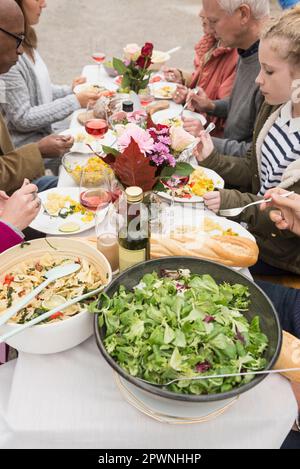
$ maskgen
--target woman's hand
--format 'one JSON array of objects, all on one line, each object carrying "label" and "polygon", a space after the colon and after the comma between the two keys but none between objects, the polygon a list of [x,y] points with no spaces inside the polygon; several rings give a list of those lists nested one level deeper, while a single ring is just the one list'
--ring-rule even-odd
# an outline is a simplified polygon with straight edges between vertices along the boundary
[{"label": "woman's hand", "polygon": [[38,142],[38,146],[43,158],[54,158],[62,156],[70,150],[74,143],[74,139],[71,135],[67,136],[64,136],[53,134],[50,135],[43,138]]},{"label": "woman's hand", "polygon": [[80,76],[81,77],[77,77],[73,80],[72,85],[72,89],[74,92],[74,88],[79,85],[85,83],[86,83],[87,80],[86,77]]},{"label": "woman's hand", "polygon": [[1,191],[0,192],[0,217],[6,202],[9,198],[9,196],[5,193],[7,192]]},{"label": "woman's hand", "polygon": [[198,162],[202,162],[203,161],[211,155],[214,150],[214,145],[212,139],[209,134],[204,131],[201,131],[199,136],[200,140],[200,142],[197,146],[194,151],[194,155],[198,161]]},{"label": "woman's hand", "polygon": [[177,104],[181,104],[185,103],[186,99],[188,95],[188,89],[186,86],[182,85],[177,85],[176,91],[174,93],[172,97],[173,101]]},{"label": "woman's hand", "polygon": [[287,193],[287,191],[278,187],[267,192],[264,197],[265,199],[272,198],[272,202],[268,203],[263,203],[261,206],[261,210],[264,210],[269,207],[274,207],[280,210],[271,210],[270,215],[271,220],[275,223],[276,227],[281,230],[288,230],[300,236],[300,195],[296,194],[292,194],[287,198],[283,198],[279,196]]},{"label": "woman's hand", "polygon": [[25,180],[22,187],[18,190],[13,193],[11,197],[6,200],[1,216],[1,220],[10,224],[22,231],[25,227],[26,228],[37,215],[39,213],[41,202],[37,194],[38,189],[36,185],[32,184],[27,180]]},{"label": "woman's hand", "polygon": [[180,84],[184,84],[182,82],[182,78],[181,74],[179,70],[175,68],[164,68],[163,71],[165,80],[171,82]]},{"label": "woman's hand", "polygon": [[215,191],[211,192],[205,193],[203,197],[205,206],[210,210],[216,213],[220,210],[221,200],[221,196],[219,191]]},{"label": "woman's hand", "polygon": [[184,130],[186,131],[195,137],[201,136],[200,135],[200,133],[204,130],[203,126],[199,120],[198,119],[186,118],[182,117],[183,125]]}]

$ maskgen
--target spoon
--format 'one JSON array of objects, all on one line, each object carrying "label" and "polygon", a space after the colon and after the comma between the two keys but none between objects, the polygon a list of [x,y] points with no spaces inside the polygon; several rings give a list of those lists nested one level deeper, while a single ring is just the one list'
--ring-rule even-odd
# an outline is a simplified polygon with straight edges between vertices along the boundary
[{"label": "spoon", "polygon": [[294,371],[300,371],[300,368],[289,368],[285,369],[270,370],[256,371],[245,372],[226,374],[214,375],[210,375],[191,377],[187,377],[177,378],[170,381],[162,384],[154,383],[138,377],[135,378],[139,380],[146,383],[156,387],[163,387],[168,386],[179,381],[197,381],[209,379],[227,378],[234,377],[253,375],[271,374],[287,372]]},{"label": "spoon", "polygon": [[81,265],[76,263],[71,263],[55,267],[47,271],[44,275],[47,279],[38,286],[31,292],[23,298],[21,302],[14,306],[8,309],[5,313],[0,316],[0,326],[6,322],[18,312],[22,309],[37,295],[48,285],[52,282],[60,278],[73,274],[81,268]]},{"label": "spoon", "polygon": [[171,49],[165,52],[165,54],[171,54],[175,52],[176,52],[181,49],[181,46],[177,46],[177,47]]}]

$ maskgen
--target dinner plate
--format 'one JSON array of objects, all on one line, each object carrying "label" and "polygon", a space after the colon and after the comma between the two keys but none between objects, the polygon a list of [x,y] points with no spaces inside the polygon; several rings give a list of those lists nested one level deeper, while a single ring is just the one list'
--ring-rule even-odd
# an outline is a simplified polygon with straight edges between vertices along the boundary
[{"label": "dinner plate", "polygon": [[[75,213],[64,218],[51,216],[46,213],[43,206],[41,206],[40,212],[30,225],[31,228],[46,234],[61,236],[72,236],[72,234],[77,234],[89,230],[95,226],[95,220],[88,222],[81,221],[84,215],[80,213]],[[54,193],[64,196],[70,196],[74,201],[79,202],[79,188],[65,187],[67,188],[58,187],[39,193],[42,204],[46,203],[49,194]],[[58,229],[68,223],[76,223],[80,227],[77,231],[71,232],[63,232]]]},{"label": "dinner plate", "polygon": [[155,396],[137,387],[119,376],[115,372],[115,379],[118,387],[123,396],[130,404],[143,413],[154,419],[165,423],[174,424],[194,424],[209,421],[217,417],[222,414],[227,410],[237,401],[237,397],[225,400],[203,403],[195,403],[179,401],[174,402],[173,400]]},{"label": "dinner plate", "polygon": [[[219,189],[223,189],[225,184],[224,180],[214,171],[210,169],[204,168],[203,169],[206,177],[212,180],[215,188]],[[191,196],[193,197],[189,198],[174,197],[174,202],[182,203],[186,204],[187,203],[196,203],[203,202],[203,197],[197,196]],[[166,192],[157,192],[160,197],[170,201],[172,201],[172,195]]]},{"label": "dinner plate", "polygon": [[205,210],[198,210],[191,207],[175,206],[174,209],[174,227],[185,226],[196,228],[210,236],[219,236],[224,234],[229,230],[231,230],[232,234],[247,238],[255,242],[255,237],[244,227],[238,223],[229,219],[215,215],[213,212]]},{"label": "dinner plate", "polygon": [[161,82],[154,83],[150,85],[149,85],[152,96],[153,96],[157,99],[162,99],[166,100],[170,99],[171,100],[174,93],[177,87],[175,83],[163,81],[159,81]]},{"label": "dinner plate", "polygon": [[[91,154],[93,153],[90,149],[86,144],[89,143],[95,151],[99,152],[102,148],[101,149],[102,145],[111,146],[115,143],[116,139],[114,133],[110,130],[106,133],[102,139],[97,139],[89,134],[85,131],[84,127],[80,128],[68,129],[60,133],[60,135],[71,135],[75,140],[70,152],[85,154]],[[76,139],[80,139],[82,141],[76,141]]]},{"label": "dinner plate", "polygon": [[[157,112],[152,115],[152,119],[155,124],[166,124],[169,119],[174,119],[178,118],[182,125],[182,121],[179,114],[181,114],[180,110],[172,108],[170,108],[165,110],[159,111]],[[205,117],[202,115],[198,113],[187,110],[183,110],[183,117],[186,118],[190,118],[199,120],[203,126],[206,125],[207,121]]]},{"label": "dinner plate", "polygon": [[[75,86],[74,90],[72,91],[76,94],[79,93],[83,91],[88,91],[89,89],[92,91],[104,91],[104,89],[105,87],[99,83],[92,83],[86,82],[88,83],[83,83]],[[94,88],[95,86],[95,90]]]}]

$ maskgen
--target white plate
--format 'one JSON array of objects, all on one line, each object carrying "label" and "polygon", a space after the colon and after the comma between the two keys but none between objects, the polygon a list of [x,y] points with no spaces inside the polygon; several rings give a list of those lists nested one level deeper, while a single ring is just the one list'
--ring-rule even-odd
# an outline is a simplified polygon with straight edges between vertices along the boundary
[{"label": "white plate", "polygon": [[[207,178],[212,179],[214,184],[215,188],[222,189],[224,188],[225,183],[223,179],[214,171],[206,168],[203,168],[204,171]],[[186,204],[187,203],[196,203],[203,202],[203,198],[198,196],[194,196],[189,199],[186,198],[174,197],[174,202],[182,203]],[[158,192],[158,195],[162,198],[172,201],[172,195],[166,192]]]},{"label": "white plate", "polygon": [[[89,230],[95,226],[95,217],[92,222],[85,223],[80,219],[84,216],[80,213],[75,213],[70,215],[66,218],[56,217],[52,217],[45,213],[43,206],[42,205],[40,211],[35,219],[30,225],[30,227],[36,230],[46,234],[61,236],[70,236]],[[39,193],[39,197],[44,205],[47,201],[48,195],[51,193],[57,193],[64,196],[69,196],[78,203],[79,201],[79,187],[75,188],[69,187],[66,188],[58,187]],[[66,233],[59,231],[59,227],[67,223],[70,223],[73,222],[79,225],[80,229],[76,232]]]},{"label": "white plate", "polygon": [[184,118],[188,118],[192,119],[199,120],[203,126],[205,126],[207,122],[207,120],[204,115],[200,114],[199,113],[188,110],[184,110],[183,112],[183,116]]},{"label": "white plate", "polygon": [[115,374],[115,378],[118,386],[121,392],[128,402],[140,411],[152,418],[167,423],[199,423],[213,419],[224,413],[228,409],[237,401],[237,397],[225,400],[203,403],[196,403],[177,401],[156,396],[142,390],[136,386]]},{"label": "white plate", "polygon": [[74,144],[70,150],[70,152],[80,153],[85,154],[92,154],[92,152],[86,144],[89,143],[95,151],[100,152],[102,145],[112,146],[116,140],[114,133],[110,130],[106,133],[102,139],[97,139],[90,135],[85,131],[84,127],[74,129],[68,129],[60,133],[60,135],[70,135],[75,138],[79,135],[81,135],[85,138],[83,142],[74,142]]},{"label": "white plate", "polygon": [[[165,110],[159,111],[157,112],[152,115],[152,119],[155,124],[164,124],[168,119],[172,119],[177,117],[181,120],[179,116],[180,116],[180,110],[172,108],[170,108]],[[187,110],[183,110],[183,117],[187,118],[198,119],[201,123],[204,127],[205,126],[207,122],[206,118],[202,115],[198,113]]]},{"label": "white plate", "polygon": [[220,226],[221,230],[217,228],[210,231],[206,231],[205,233],[210,236],[217,236],[222,235],[222,231],[230,229],[239,236],[244,237],[256,242],[255,237],[245,228],[238,223],[228,219],[216,215],[210,211],[198,209],[194,209],[191,207],[183,207],[178,205],[174,207],[174,227],[185,226],[198,227],[200,232],[203,228],[204,219],[208,218]]},{"label": "white plate", "polygon": [[77,85],[74,89],[74,93],[78,93],[84,91],[86,91],[89,87],[94,86],[98,86],[110,91],[116,91],[118,87],[119,86],[116,86],[114,82],[109,78],[105,83],[103,82],[97,81],[99,82],[92,81],[94,82],[88,82],[81,84]]},{"label": "white plate", "polygon": [[104,86],[99,83],[83,83],[76,86],[75,87],[73,91],[75,94],[79,93],[83,91],[87,91],[89,88],[94,86],[96,87],[100,87],[105,88]]},{"label": "white plate", "polygon": [[[172,99],[172,96],[175,91],[177,87],[178,86],[174,83],[162,81],[149,85],[151,92],[152,95],[157,99],[161,99],[165,100]],[[169,89],[170,87],[170,92],[167,97],[166,97],[161,94],[162,90],[166,85]]]}]

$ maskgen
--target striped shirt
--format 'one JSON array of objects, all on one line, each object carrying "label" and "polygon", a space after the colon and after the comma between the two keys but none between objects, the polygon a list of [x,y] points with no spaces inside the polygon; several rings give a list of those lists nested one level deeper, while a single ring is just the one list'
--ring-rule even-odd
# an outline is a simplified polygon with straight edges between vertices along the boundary
[{"label": "striped shirt", "polygon": [[292,103],[290,100],[282,109],[280,114],[269,131],[262,146],[261,155],[261,188],[258,195],[263,196],[270,188],[274,188],[281,182],[283,174],[288,166],[300,157],[300,117],[296,118],[292,118]]}]

